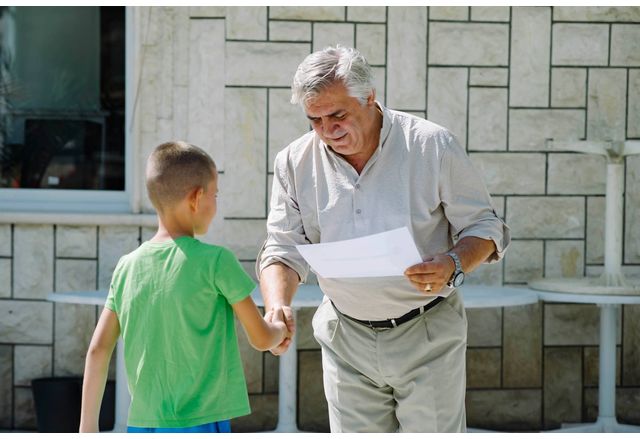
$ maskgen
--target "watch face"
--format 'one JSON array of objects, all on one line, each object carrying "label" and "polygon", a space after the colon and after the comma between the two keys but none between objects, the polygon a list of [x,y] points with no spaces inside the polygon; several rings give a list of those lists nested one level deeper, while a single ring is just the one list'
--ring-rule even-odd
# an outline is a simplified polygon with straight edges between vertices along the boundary
[{"label": "watch face", "polygon": [[464,280],[464,274],[463,272],[459,272],[454,278],[452,283],[454,287],[458,287],[462,285]]}]

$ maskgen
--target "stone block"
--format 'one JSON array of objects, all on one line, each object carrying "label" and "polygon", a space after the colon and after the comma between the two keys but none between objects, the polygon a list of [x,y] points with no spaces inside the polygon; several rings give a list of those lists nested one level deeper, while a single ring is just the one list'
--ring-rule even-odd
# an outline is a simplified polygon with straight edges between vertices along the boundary
[{"label": "stone block", "polygon": [[278,394],[263,394],[251,395],[250,393],[249,397],[252,414],[245,416],[231,419],[231,431],[237,433],[256,432],[269,431],[274,430],[277,424],[278,414]]},{"label": "stone block", "polygon": [[517,390],[471,390],[467,391],[465,404],[468,427],[501,431],[525,431],[540,430],[542,399],[541,391],[537,389],[519,389]]},{"label": "stone block", "polygon": [[640,138],[640,69],[630,69],[629,72],[628,97],[628,110],[627,133],[627,138]]},{"label": "stone block", "polygon": [[627,77],[625,69],[609,69],[590,69],[589,74],[588,99],[587,139],[596,141],[611,140],[625,140],[626,100],[626,87]]},{"label": "stone block", "polygon": [[320,346],[313,336],[312,319],[316,311],[316,308],[301,308],[297,314],[296,333],[298,349],[305,350],[320,349]]},{"label": "stone block", "polygon": [[228,219],[224,221],[228,248],[240,259],[255,259],[266,238],[266,220],[260,219]]},{"label": "stone block", "polygon": [[35,406],[31,388],[24,388],[16,387],[14,390],[15,411],[14,424],[14,428],[18,430],[35,430],[37,427],[35,412]]},{"label": "stone block", "polygon": [[616,412],[618,419],[621,423],[631,424],[636,426],[640,424],[640,410],[637,409],[640,407],[640,388],[637,387],[633,388],[623,388],[618,390],[616,401]]},{"label": "stone block", "polygon": [[230,201],[224,214],[228,217],[241,217],[264,218],[266,214],[266,191],[264,186],[266,181],[266,171],[265,167],[266,155],[265,147],[266,143],[267,107],[266,90],[250,88],[227,88],[225,92],[225,140],[226,156],[229,161],[225,175],[225,197]]},{"label": "stone block", "polygon": [[349,6],[347,9],[347,20],[354,22],[386,22],[387,16],[386,7],[382,6],[375,7],[371,6]]},{"label": "stone block", "polygon": [[510,19],[510,7],[482,6],[471,6],[471,21],[495,21],[508,22]]},{"label": "stone block", "polygon": [[97,231],[96,227],[90,226],[58,226],[56,229],[56,257],[84,258],[96,258],[97,254]]},{"label": "stone block", "polygon": [[429,20],[443,20],[466,21],[469,19],[469,7],[453,7],[433,6],[429,8]]},{"label": "stone block", "polygon": [[241,266],[242,266],[245,271],[254,281],[257,285],[259,283],[256,276],[255,271],[255,260],[251,260],[249,261],[240,261]]},{"label": "stone block", "polygon": [[558,428],[565,422],[580,422],[582,409],[582,356],[580,347],[565,347],[561,348],[547,347],[544,350],[544,383],[543,387],[544,401],[544,419],[543,424],[545,429]]},{"label": "stone block", "polygon": [[469,156],[479,172],[483,175],[486,186],[491,194],[545,194],[545,177],[546,159],[544,154],[530,153],[515,154],[495,153],[470,153]]},{"label": "stone block", "polygon": [[191,18],[224,18],[226,11],[226,6],[198,6],[200,7],[190,6],[189,9],[189,14]]},{"label": "stone block", "polygon": [[454,23],[432,22],[429,26],[429,64],[483,66],[508,66],[509,28],[508,24],[492,23]]},{"label": "stone block", "polygon": [[499,388],[501,383],[501,370],[502,362],[501,349],[497,348],[481,349],[475,348],[467,349],[466,360],[466,376],[468,389],[487,388]]},{"label": "stone block", "polygon": [[640,21],[640,8],[636,7],[591,7],[583,6],[579,7],[569,6],[554,6],[554,21],[585,21],[614,22],[636,22]]},{"label": "stone block", "polygon": [[16,225],[14,229],[14,257],[13,261],[14,293],[14,298],[45,299],[47,294],[53,290],[53,227],[42,225]]},{"label": "stone block", "polygon": [[552,65],[597,66],[606,66],[608,62],[609,38],[609,25],[603,24],[589,24],[555,23],[552,31],[553,35],[552,48]]},{"label": "stone block", "polygon": [[8,258],[0,258],[0,298],[7,298],[11,297],[12,276],[11,269],[12,261]]},{"label": "stone block", "polygon": [[622,381],[625,386],[640,386],[640,305],[625,305],[623,308],[623,338],[622,342],[623,350],[623,354],[622,361],[616,364],[622,364],[623,375]]},{"label": "stone block", "polygon": [[427,60],[427,7],[394,7],[388,9],[387,40],[387,88],[388,96],[387,105],[394,109],[413,110],[424,110],[426,103],[426,93],[424,85],[427,78],[426,64]]},{"label": "stone block", "polygon": [[329,432],[328,408],[324,393],[322,373],[321,353],[318,349],[311,351],[303,351],[299,352],[298,401],[298,425],[300,429],[306,431],[325,432]]},{"label": "stone block", "polygon": [[[178,89],[186,90],[189,83],[189,48],[188,50],[189,40],[190,24],[189,9],[181,7],[174,10],[173,25],[172,56],[174,61],[173,70],[173,80],[174,104],[173,113],[174,125],[176,118],[182,118],[186,121],[186,112],[183,114],[177,114],[181,110],[177,104],[177,94]],[[181,139],[186,137],[177,135],[173,138]],[[187,127],[185,122],[184,127]],[[174,132],[176,127],[174,126]]]},{"label": "stone block", "polygon": [[358,24],[356,27],[356,47],[365,57],[370,65],[384,65],[386,62],[386,26],[382,24]]},{"label": "stone block", "polygon": [[263,353],[251,347],[246,334],[237,318],[235,322],[239,348],[243,366],[244,373],[247,385],[247,389],[249,393],[263,393]]},{"label": "stone block", "polygon": [[605,193],[606,175],[606,162],[604,157],[598,155],[574,153],[550,153],[548,161],[548,194],[574,194],[597,195]]},{"label": "stone block", "polygon": [[13,347],[9,345],[0,345],[0,429],[12,429],[13,407],[13,400],[12,396],[13,382]]},{"label": "stone block", "polygon": [[542,371],[542,315],[540,303],[526,306],[509,307],[504,309],[503,374],[503,387],[516,388],[537,388],[541,387]]},{"label": "stone block", "polygon": [[12,250],[12,233],[10,224],[0,224],[0,256],[12,257]]},{"label": "stone block", "polygon": [[507,150],[507,117],[508,113],[507,108],[507,90],[498,88],[471,88],[469,92],[469,149],[478,150]]},{"label": "stone block", "polygon": [[232,40],[267,40],[267,7],[263,6],[227,6],[225,18],[226,30],[226,38]]},{"label": "stone block", "polygon": [[96,323],[96,307],[92,306],[60,303],[55,303],[55,323],[54,376],[60,376],[79,375],[83,374],[86,355],[88,348]]},{"label": "stone block", "polygon": [[589,264],[604,264],[604,244],[605,222],[605,211],[606,203],[604,197],[587,197],[586,240],[586,262]]},{"label": "stone block", "polygon": [[264,355],[264,393],[277,393],[279,386],[279,356],[274,355],[269,352],[265,352]]},{"label": "stone block", "polygon": [[55,291],[61,292],[68,291],[88,291],[95,290],[97,285],[97,261],[88,260],[58,259],[56,263],[56,274]]},{"label": "stone block", "polygon": [[310,22],[278,21],[269,21],[269,41],[294,41],[311,42],[311,32],[312,26]]},{"label": "stone block", "polygon": [[576,140],[585,138],[585,110],[563,109],[510,109],[509,114],[509,149],[514,151],[533,150],[545,150],[545,139],[554,139],[560,141]]},{"label": "stone block", "polygon": [[174,116],[172,120],[173,124],[173,133],[172,138],[177,139],[188,139],[188,130],[189,124],[188,120],[189,110],[189,86],[174,86],[174,103],[175,107]]},{"label": "stone block", "polygon": [[311,7],[303,6],[296,7],[288,6],[271,6],[269,9],[269,19],[294,20],[323,21],[345,21],[345,7],[339,6],[324,6],[326,7],[316,6]]},{"label": "stone block", "polygon": [[[313,44],[312,51],[317,51],[329,46],[335,46],[338,44],[348,47],[353,47],[355,44],[355,25],[352,23],[313,23]],[[294,71],[292,71],[290,76],[293,76]]]},{"label": "stone block", "polygon": [[640,24],[613,24],[611,31],[611,58],[610,65],[615,66],[636,67],[640,66]]},{"label": "stone block", "polygon": [[153,227],[141,227],[140,232],[141,230],[141,242],[145,242],[150,240],[157,232],[157,228]]},{"label": "stone block", "polygon": [[512,238],[584,238],[584,197],[509,197],[507,204],[507,223],[511,228]]},{"label": "stone block", "polygon": [[586,69],[580,68],[563,68],[560,67],[551,69],[551,107],[585,107],[586,101],[586,86],[587,82]]},{"label": "stone block", "polygon": [[498,347],[502,345],[502,308],[468,308],[466,312],[468,323],[468,338],[467,343],[470,348],[481,347]]},{"label": "stone block", "polygon": [[461,146],[466,147],[467,127],[467,91],[466,86],[468,79],[468,69],[464,68],[429,68],[428,91],[427,116],[430,121],[443,126],[451,131],[456,137]]},{"label": "stone block", "polygon": [[543,276],[543,242],[536,240],[527,240],[525,241],[512,241],[508,252],[505,257],[505,282],[510,283],[524,283]]},{"label": "stone block", "polygon": [[[597,306],[588,304],[554,304],[546,303],[545,308],[544,323],[545,345],[562,346],[591,345],[597,345],[599,342],[599,310]],[[617,334],[617,343],[620,343],[621,335],[620,319],[618,317]]]},{"label": "stone block", "polygon": [[31,386],[31,380],[43,377],[50,377],[52,374],[52,348],[49,346],[39,346],[15,345],[15,355],[14,359],[15,369],[14,384],[20,386]]},{"label": "stone block", "polygon": [[[310,48],[308,43],[232,42],[227,42],[225,62],[226,70],[226,86],[275,86],[290,87],[292,78],[298,66],[309,53]],[[221,69],[218,64],[217,70]],[[248,69],[247,66],[254,66]]]},{"label": "stone block", "polygon": [[[235,53],[232,46],[225,50],[225,22],[221,20],[191,20],[189,30],[189,47],[184,49],[189,51],[188,115],[188,121],[187,134],[189,141],[207,151],[215,160],[219,170],[225,170],[226,166],[224,154],[225,150],[224,146],[225,120],[224,109],[225,71],[232,75],[234,71],[230,69],[228,63],[229,53]],[[227,45],[242,45],[254,43],[227,43]],[[244,65],[246,71],[253,71],[258,69],[247,69],[246,65],[254,65],[249,62]]]},{"label": "stone block", "polygon": [[626,159],[627,167],[625,198],[625,217],[626,225],[624,239],[625,244],[624,249],[624,261],[627,263],[640,263],[640,228],[631,226],[635,223],[640,216],[640,155],[631,156]]},{"label": "stone block", "polygon": [[584,274],[584,243],[580,240],[564,240],[560,241],[547,241],[545,252],[545,277],[556,277],[569,278],[582,277]]},{"label": "stone block", "polygon": [[52,342],[52,330],[53,304],[47,302],[2,300],[0,303],[0,343],[24,344],[35,343],[47,344]]},{"label": "stone block", "polygon": [[99,247],[98,252],[99,256],[98,279],[98,289],[105,289],[109,288],[112,275],[117,263],[122,256],[129,253],[137,248],[140,243],[139,239],[140,235],[139,227],[129,226],[101,226],[99,229]]},{"label": "stone block", "polygon": [[483,264],[478,267],[471,273],[465,276],[465,285],[490,285],[499,286],[503,284],[502,274],[503,268],[503,262],[501,261],[497,263],[487,264]]},{"label": "stone block", "polygon": [[510,89],[510,106],[547,107],[549,99],[549,63],[551,24],[551,7],[515,7],[512,12],[511,32]]},{"label": "stone block", "polygon": [[508,79],[509,71],[505,68],[487,68],[475,67],[470,69],[470,75],[469,84],[472,86],[508,86]]},{"label": "stone block", "polygon": [[[584,386],[598,387],[599,381],[599,347],[593,347],[585,346],[583,352],[583,376]],[[620,347],[616,347],[616,385],[620,387],[621,357],[621,351]]]}]

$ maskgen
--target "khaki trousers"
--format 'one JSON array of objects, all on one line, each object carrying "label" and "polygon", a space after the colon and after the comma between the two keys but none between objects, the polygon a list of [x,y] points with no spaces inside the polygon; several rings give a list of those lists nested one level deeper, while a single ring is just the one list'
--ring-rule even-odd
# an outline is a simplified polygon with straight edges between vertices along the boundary
[{"label": "khaki trousers", "polygon": [[331,432],[464,432],[466,428],[464,401],[466,384],[465,358],[467,337],[467,321],[462,302],[455,291],[445,300],[418,317],[395,328],[373,329],[353,321],[336,312],[331,302],[325,300],[318,308],[313,318],[314,335],[322,348],[323,379],[329,414]]}]

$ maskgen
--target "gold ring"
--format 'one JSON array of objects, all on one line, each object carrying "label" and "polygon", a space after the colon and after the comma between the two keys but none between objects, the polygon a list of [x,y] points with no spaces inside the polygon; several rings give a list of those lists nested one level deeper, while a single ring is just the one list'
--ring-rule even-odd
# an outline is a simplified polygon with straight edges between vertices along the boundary
[{"label": "gold ring", "polygon": [[430,283],[427,283],[424,290],[426,292],[430,292],[432,291],[432,287]]}]

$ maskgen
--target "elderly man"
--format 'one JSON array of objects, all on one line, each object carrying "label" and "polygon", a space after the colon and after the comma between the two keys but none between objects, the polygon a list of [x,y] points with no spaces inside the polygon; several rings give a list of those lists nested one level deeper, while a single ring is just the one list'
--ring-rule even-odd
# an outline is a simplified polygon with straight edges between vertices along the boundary
[{"label": "elderly man", "polygon": [[[332,432],[456,432],[465,431],[465,359],[467,324],[463,304],[455,289],[463,283],[464,276],[480,264],[500,260],[509,242],[508,228],[495,213],[483,181],[454,137],[446,129],[423,119],[387,108],[377,101],[370,66],[358,50],[336,46],[310,54],[299,66],[293,81],[291,102],[300,104],[313,129],[289,145],[276,157],[267,238],[257,262],[266,309],[274,311],[274,318],[286,320],[293,330],[290,305],[299,283],[305,281],[309,268],[294,245],[336,241],[369,235],[405,226],[411,231],[424,262],[407,268],[404,276],[368,278],[317,278],[325,297],[313,318],[314,336],[322,347],[323,377]],[[287,350],[288,339],[271,352],[279,354]]]}]

